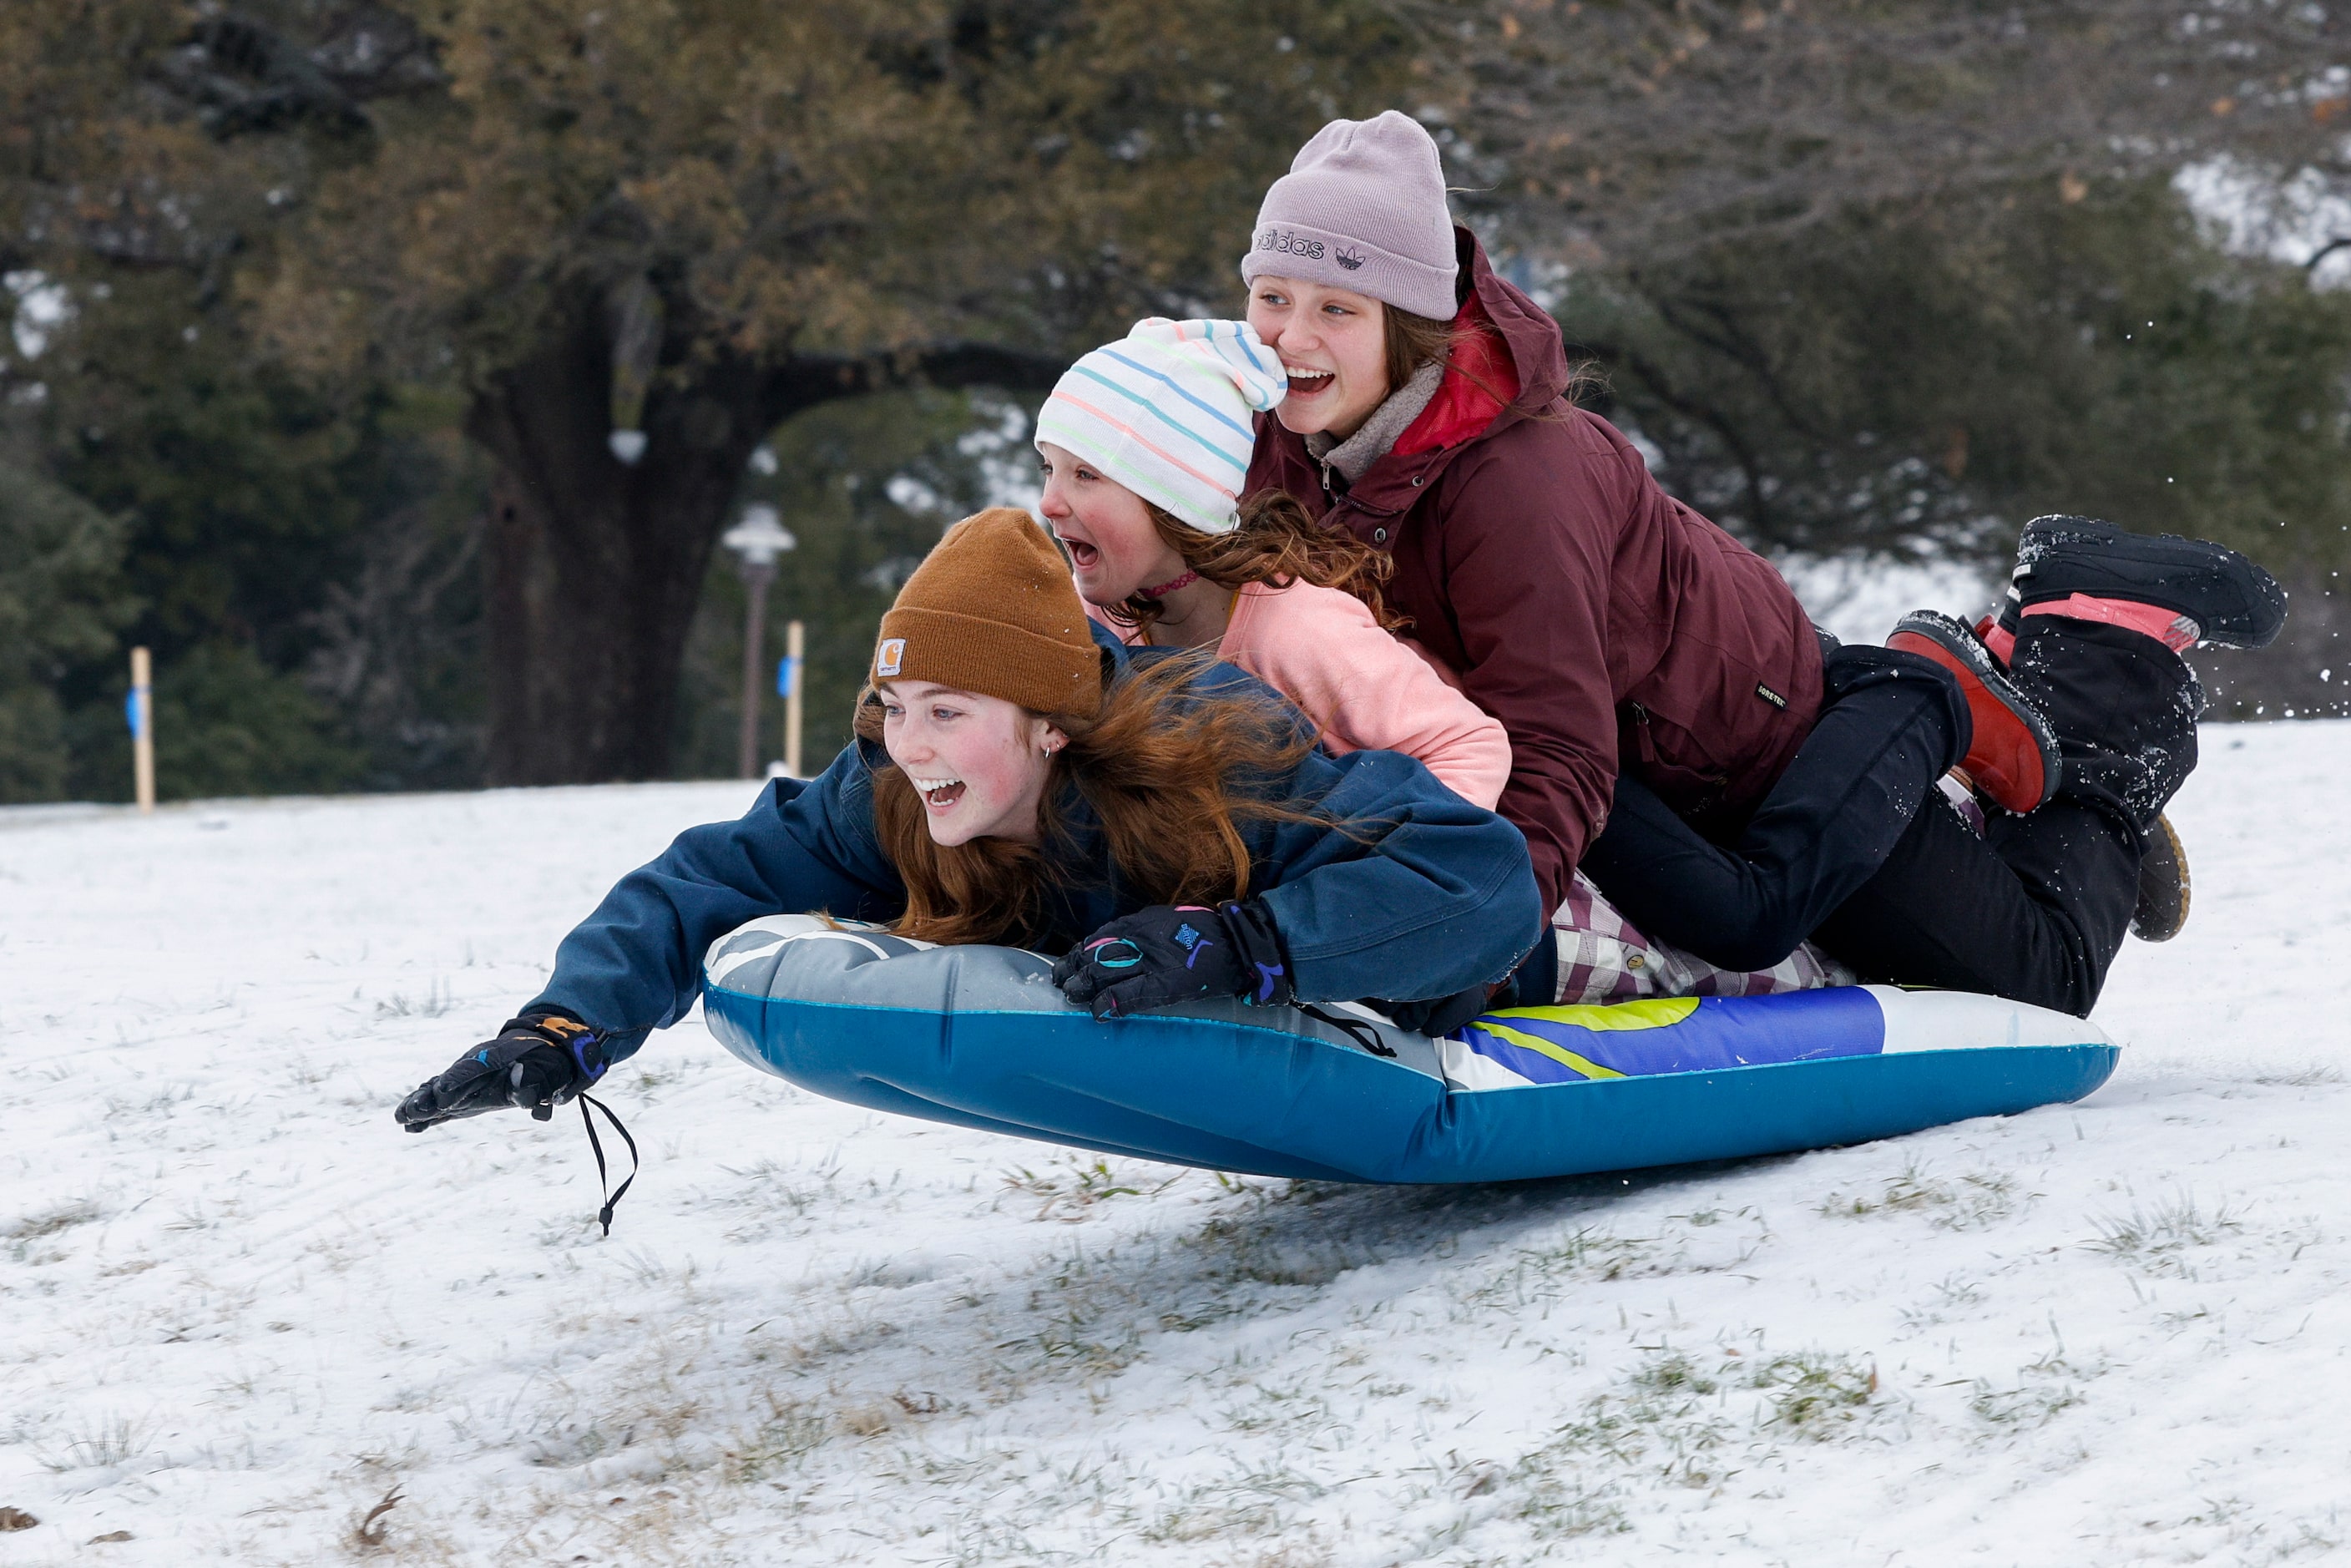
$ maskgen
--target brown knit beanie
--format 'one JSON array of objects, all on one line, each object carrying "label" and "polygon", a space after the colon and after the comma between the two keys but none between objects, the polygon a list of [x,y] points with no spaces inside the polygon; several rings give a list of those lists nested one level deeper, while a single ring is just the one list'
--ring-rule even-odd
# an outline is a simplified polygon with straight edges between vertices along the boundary
[{"label": "brown knit beanie", "polygon": [[1026,510],[997,507],[956,523],[906,581],[883,621],[870,677],[878,684],[896,680],[929,682],[1008,701],[1034,713],[1091,717],[1099,710],[1102,695],[1100,654],[1067,565]]}]

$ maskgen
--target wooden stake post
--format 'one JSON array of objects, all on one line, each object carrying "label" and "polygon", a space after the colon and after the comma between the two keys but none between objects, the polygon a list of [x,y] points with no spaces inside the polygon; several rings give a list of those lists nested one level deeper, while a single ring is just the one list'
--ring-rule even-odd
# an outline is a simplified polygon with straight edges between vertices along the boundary
[{"label": "wooden stake post", "polygon": [[141,646],[131,649],[131,687],[128,715],[133,737],[135,790],[138,810],[145,814],[154,810],[156,797],[152,725],[152,671],[150,649]]},{"label": "wooden stake post", "polygon": [[787,775],[795,779],[802,777],[802,727],[804,672],[804,622],[795,619],[787,624],[787,655],[782,684],[785,705],[784,765]]}]

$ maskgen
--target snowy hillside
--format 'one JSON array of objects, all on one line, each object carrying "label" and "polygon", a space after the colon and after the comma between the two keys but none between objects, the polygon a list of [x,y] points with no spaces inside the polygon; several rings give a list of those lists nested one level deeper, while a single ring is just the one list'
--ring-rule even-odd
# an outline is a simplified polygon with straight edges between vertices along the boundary
[{"label": "snowy hillside", "polygon": [[557,939],[612,879],[690,823],[741,809],[743,786],[645,787],[0,817],[0,1502],[40,1521],[0,1537],[0,1568],[34,1563],[1061,1563],[1364,1568],[1406,1563],[2064,1564],[2262,1563],[2351,1554],[2351,832],[2343,821],[2351,723],[2207,730],[2207,762],[2174,811],[2196,866],[2195,916],[2177,943],[2126,951],[2099,1019],[2131,1047],[2115,1081],[2085,1103],[1855,1148],[1697,1169],[1455,1191],[1236,1181],[880,1117],[812,1099],[728,1059],[695,1022],[656,1039],[611,1084],[648,1162],[610,1241],[596,1237],[594,1171],[577,1119],[490,1118],[409,1137],[388,1108],[535,991]]}]

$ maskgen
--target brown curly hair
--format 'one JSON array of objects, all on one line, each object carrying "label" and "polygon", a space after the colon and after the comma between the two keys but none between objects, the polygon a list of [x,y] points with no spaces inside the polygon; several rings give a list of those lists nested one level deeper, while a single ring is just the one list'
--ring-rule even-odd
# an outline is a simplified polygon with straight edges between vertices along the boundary
[{"label": "brown curly hair", "polygon": [[[1294,581],[1337,589],[1362,601],[1383,627],[1394,632],[1409,628],[1410,620],[1387,608],[1381,587],[1394,570],[1391,557],[1316,520],[1295,497],[1276,489],[1255,494],[1240,503],[1237,528],[1221,534],[1207,534],[1185,523],[1146,500],[1144,504],[1161,537],[1183,559],[1188,571],[1233,591],[1254,582],[1278,586]],[[1103,612],[1113,622],[1144,629],[1165,614],[1165,603],[1138,592]]]}]

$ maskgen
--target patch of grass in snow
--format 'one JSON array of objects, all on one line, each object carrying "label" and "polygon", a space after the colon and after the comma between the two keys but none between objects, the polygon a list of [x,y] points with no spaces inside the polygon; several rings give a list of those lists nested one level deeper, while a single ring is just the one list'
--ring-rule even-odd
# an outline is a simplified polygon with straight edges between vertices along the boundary
[{"label": "patch of grass in snow", "polygon": [[[1040,1206],[1032,1218],[1038,1221],[1083,1222],[1097,1205],[1117,1197],[1155,1197],[1190,1173],[1180,1169],[1153,1183],[1148,1176],[1113,1168],[1104,1157],[1075,1155],[1063,1162],[1065,1168],[1048,1167],[1041,1173],[1021,1166],[1003,1173],[1001,1180],[1005,1192],[1040,1199]],[[1154,1167],[1153,1176],[1164,1167]]]},{"label": "patch of grass in snow", "polygon": [[1834,1441],[1858,1424],[1879,1401],[1876,1368],[1852,1357],[1817,1351],[1767,1356],[1730,1349],[1699,1354],[1657,1344],[1613,1386],[1587,1399],[1541,1446],[1503,1469],[1466,1468],[1467,1486],[1456,1489],[1465,1500],[1493,1492],[1501,1516],[1517,1520],[1539,1541],[1630,1531],[1641,1495],[1660,1488],[1712,1490],[1757,1463],[1767,1462],[1775,1444],[1790,1435],[1812,1442]]},{"label": "patch of grass in snow", "polygon": [[[1233,1473],[1186,1486],[1173,1502],[1162,1506],[1138,1533],[1143,1540],[1155,1543],[1198,1543],[1243,1536],[1261,1536],[1283,1531],[1290,1520],[1289,1509],[1322,1498],[1329,1489],[1314,1479],[1289,1468],[1246,1469],[1237,1466]],[[1244,1561],[1257,1562],[1264,1559],[1253,1555]]]},{"label": "patch of grass in snow", "polygon": [[58,1424],[58,1416],[52,1411],[33,1411],[18,1408],[8,1411],[6,1428],[0,1431],[0,1445],[7,1446],[31,1444],[37,1446],[43,1436]]},{"label": "patch of grass in snow", "polygon": [[2283,1087],[2313,1087],[2343,1083],[2346,1080],[2344,1071],[2339,1067],[2325,1063],[2313,1063],[2298,1069],[2256,1075],[2252,1081],[2260,1085]]},{"label": "patch of grass in snow", "polygon": [[1756,1359],[1747,1366],[1743,1382],[1764,1394],[1767,1410],[1766,1424],[1815,1441],[1826,1440],[1855,1420],[1870,1403],[1880,1386],[1876,1368],[1843,1356],[1813,1352]]},{"label": "patch of grass in snow", "polygon": [[1088,1377],[1111,1375],[1123,1371],[1143,1356],[1140,1331],[1132,1322],[1106,1325],[1102,1315],[1073,1310],[1050,1320],[1032,1333],[998,1347],[1028,1349],[1043,1367],[1062,1367]]},{"label": "patch of grass in snow", "polygon": [[[1390,1191],[1303,1180],[1259,1184],[1219,1176],[1219,1184],[1245,1203],[1238,1212],[1219,1212],[1177,1239],[1177,1245],[1195,1260],[1199,1279],[1226,1287],[1249,1284],[1319,1290],[1349,1270],[1385,1261],[1387,1240],[1414,1250],[1446,1245],[1445,1237],[1428,1235],[1409,1211],[1400,1216]],[[1330,1213],[1309,1212],[1333,1204]]]},{"label": "patch of grass in snow", "polygon": [[32,1212],[0,1228],[0,1238],[23,1242],[47,1237],[99,1218],[102,1211],[95,1200],[82,1197],[67,1200]]},{"label": "patch of grass in snow", "polygon": [[745,1166],[721,1165],[718,1168],[742,1184],[734,1190],[712,1195],[704,1200],[714,1207],[748,1209],[752,1217],[726,1232],[727,1241],[748,1244],[762,1241],[779,1232],[791,1236],[807,1235],[821,1219],[825,1211],[845,1201],[839,1186],[841,1166],[837,1150],[812,1166],[768,1158]]},{"label": "patch of grass in snow", "polygon": [[1950,1312],[1980,1305],[1986,1300],[1982,1287],[1955,1272],[1936,1282],[1930,1289],[1932,1300],[1928,1303],[1902,1308],[1898,1314],[1906,1330],[1914,1333],[1945,1322]]},{"label": "patch of grass in snow", "polygon": [[1294,1228],[1271,1222],[1260,1215],[1215,1216],[1178,1239],[1196,1255],[1203,1278],[1222,1284],[1253,1283],[1277,1287],[1321,1289],[1349,1270],[1384,1260],[1382,1254],[1350,1244],[1343,1233],[1324,1237],[1298,1234]]},{"label": "patch of grass in snow", "polygon": [[373,1015],[377,1020],[408,1018],[438,1019],[451,1012],[456,1005],[452,988],[435,977],[429,983],[427,991],[423,998],[413,1000],[404,994],[396,992],[375,1002]]},{"label": "patch of grass in snow", "polygon": [[1333,1561],[1332,1546],[1311,1531],[1307,1539],[1286,1542],[1262,1550],[1248,1550],[1239,1554],[1212,1559],[1211,1568],[1326,1568]]},{"label": "patch of grass in snow", "polygon": [[2022,1384],[2013,1389],[1996,1389],[1988,1379],[1974,1380],[1969,1403],[1971,1413],[1987,1426],[2011,1429],[2029,1429],[2043,1427],[2063,1411],[2085,1403],[2085,1397],[2072,1383]]},{"label": "patch of grass in snow", "polygon": [[1278,1433],[1312,1445],[1313,1437],[1343,1424],[1326,1397],[1307,1386],[1304,1376],[1287,1385],[1259,1381],[1249,1385],[1250,1398],[1223,1406],[1218,1413],[1228,1431],[1254,1433]]},{"label": "patch of grass in snow", "polygon": [[2249,1560],[2273,1563],[2291,1561],[2300,1557],[2329,1555],[2340,1550],[2351,1538],[2337,1508],[2329,1507],[2325,1515],[2296,1520],[2274,1531],[2265,1525],[2256,1526],[2246,1544],[2259,1547],[2264,1555]]},{"label": "patch of grass in snow", "polygon": [[128,1116],[138,1118],[153,1118],[168,1116],[174,1108],[192,1099],[196,1092],[194,1084],[183,1082],[162,1088],[141,1102],[110,1094],[102,1099],[106,1119]]},{"label": "patch of grass in snow", "polygon": [[1580,1228],[1561,1241],[1542,1247],[1520,1249],[1515,1256],[1512,1268],[1479,1293],[1479,1300],[1491,1300],[1497,1291],[1510,1291],[1531,1281],[1553,1282],[1566,1277],[1614,1281],[1654,1260],[1661,1244],[1657,1238],[1621,1237],[1604,1229]]},{"label": "patch of grass in snow", "polygon": [[2224,1200],[2207,1209],[2191,1195],[2184,1192],[2143,1207],[2136,1205],[2125,1214],[2095,1217],[2096,1237],[2083,1244],[2151,1272],[2193,1277],[2186,1254],[2244,1229],[2242,1223]]},{"label": "patch of grass in snow", "polygon": [[1522,1524],[1538,1542],[1589,1535],[1624,1533],[1633,1528],[1622,1500],[1625,1489],[1616,1478],[1596,1478],[1589,1471],[1582,1432],[1570,1431],[1522,1458],[1509,1469],[1506,1484],[1512,1489],[1507,1513]]},{"label": "patch of grass in snow", "polygon": [[1855,1195],[1833,1193],[1820,1204],[1820,1213],[1830,1218],[1859,1218],[1889,1213],[1913,1213],[1927,1216],[1937,1228],[1956,1230],[1975,1229],[2005,1218],[2037,1195],[2020,1194],[2014,1177],[2010,1173],[1988,1168],[1963,1174],[1952,1180],[1930,1175],[1923,1166],[1913,1162],[1874,1191]]},{"label": "patch of grass in snow", "polygon": [[[1561,1296],[1578,1285],[1683,1273],[1708,1273],[1740,1269],[1751,1259],[1770,1238],[1768,1226],[1754,1209],[1730,1211],[1706,1209],[1673,1218],[1687,1228],[1681,1233],[1627,1238],[1603,1228],[1578,1227],[1558,1240],[1517,1250],[1503,1268],[1466,1292],[1465,1301],[1474,1306],[1516,1311]],[[1743,1228],[1730,1225],[1734,1220],[1746,1222]]]},{"label": "patch of grass in snow", "polygon": [[146,1451],[150,1434],[144,1424],[117,1415],[68,1429],[55,1446],[37,1445],[35,1457],[46,1469],[60,1473],[89,1469],[110,1469],[125,1465]]},{"label": "patch of grass in snow", "polygon": [[811,1405],[780,1396],[771,1389],[765,1393],[767,1415],[722,1452],[720,1478],[728,1484],[747,1485],[768,1481],[780,1474],[797,1471],[831,1436],[831,1422],[823,1411]]},{"label": "patch of grass in snow", "polygon": [[[1628,1482],[1640,1471],[1680,1486],[1707,1487],[1725,1478],[1720,1458],[1736,1429],[1723,1401],[1724,1380],[1719,1370],[1670,1347],[1654,1347],[1646,1361],[1624,1379],[1622,1386],[1595,1395],[1543,1445],[1510,1465],[1494,1486],[1513,1500],[1507,1511],[1523,1522],[1539,1540],[1616,1532],[1632,1528],[1624,1505]],[[1489,1480],[1480,1477],[1467,1495],[1488,1490]]]}]

